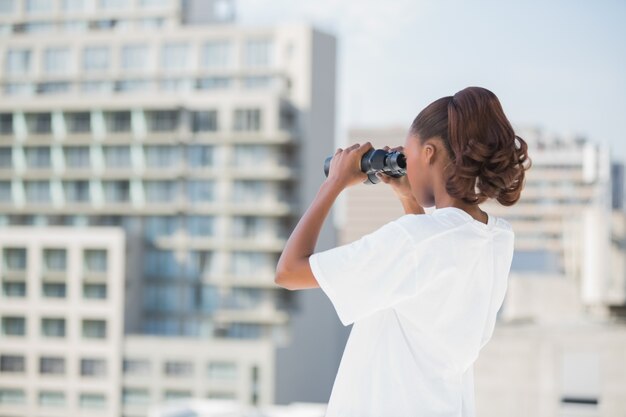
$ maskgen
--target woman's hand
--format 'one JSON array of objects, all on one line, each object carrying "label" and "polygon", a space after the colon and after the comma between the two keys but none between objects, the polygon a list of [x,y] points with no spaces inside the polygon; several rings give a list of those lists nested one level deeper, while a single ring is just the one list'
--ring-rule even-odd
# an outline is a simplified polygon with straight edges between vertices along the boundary
[{"label": "woman's hand", "polygon": [[[381,172],[376,174],[379,179],[383,182],[390,185],[397,196],[400,200],[414,199],[407,176],[405,175],[397,178],[389,176]],[[398,146],[390,150],[403,152],[403,146]],[[390,151],[389,147],[385,146],[383,149],[386,151]]]},{"label": "woman's hand", "polygon": [[343,189],[344,188],[363,182],[368,179],[368,175],[361,170],[361,160],[363,155],[373,147],[370,142],[366,142],[362,145],[356,143],[344,149],[340,148],[337,149],[330,162],[329,173],[326,181],[333,182]]}]

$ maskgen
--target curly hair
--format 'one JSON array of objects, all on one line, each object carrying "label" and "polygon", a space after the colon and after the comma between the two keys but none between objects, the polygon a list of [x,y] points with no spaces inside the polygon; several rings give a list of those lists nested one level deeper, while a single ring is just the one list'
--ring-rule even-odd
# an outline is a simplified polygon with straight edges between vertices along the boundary
[{"label": "curly hair", "polygon": [[422,145],[428,138],[437,137],[442,139],[451,162],[446,165],[444,171],[446,192],[452,197],[459,199],[469,204],[479,204],[490,198],[494,198],[504,206],[514,205],[520,198],[526,171],[532,166],[532,160],[528,157],[527,144],[522,138],[516,135],[502,108],[497,96],[487,89],[479,87],[468,87],[451,96],[443,97],[431,103],[418,114],[411,125],[410,134],[419,138]]}]

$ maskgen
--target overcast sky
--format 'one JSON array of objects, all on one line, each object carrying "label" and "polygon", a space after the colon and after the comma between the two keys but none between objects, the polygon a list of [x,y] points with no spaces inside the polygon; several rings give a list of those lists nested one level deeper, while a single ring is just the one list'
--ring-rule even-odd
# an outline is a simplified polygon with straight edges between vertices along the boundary
[{"label": "overcast sky", "polygon": [[456,0],[341,0],[239,0],[237,4],[237,21],[247,25],[271,25],[281,23],[308,22],[338,37],[338,141],[344,140],[346,129],[355,126],[409,125],[420,110],[434,100],[471,85],[486,87],[498,96],[509,119],[514,126],[533,125],[558,134],[582,134],[595,141],[609,143],[615,159],[626,160],[626,1],[614,0],[583,1],[577,0],[529,0],[519,1],[487,0],[464,1]]}]

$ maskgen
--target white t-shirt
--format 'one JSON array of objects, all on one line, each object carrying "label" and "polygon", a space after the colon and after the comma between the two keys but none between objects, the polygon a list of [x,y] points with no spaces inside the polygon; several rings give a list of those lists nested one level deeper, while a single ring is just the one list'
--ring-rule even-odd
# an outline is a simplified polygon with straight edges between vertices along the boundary
[{"label": "white t-shirt", "polygon": [[505,219],[488,215],[488,224],[483,224],[458,207],[434,208],[431,214],[406,214],[351,243],[311,255],[309,260],[312,271],[320,286],[332,303],[343,325],[354,323],[344,351],[324,417],[474,417],[473,363],[493,332],[497,313],[504,299],[513,254],[514,233],[510,224]]}]

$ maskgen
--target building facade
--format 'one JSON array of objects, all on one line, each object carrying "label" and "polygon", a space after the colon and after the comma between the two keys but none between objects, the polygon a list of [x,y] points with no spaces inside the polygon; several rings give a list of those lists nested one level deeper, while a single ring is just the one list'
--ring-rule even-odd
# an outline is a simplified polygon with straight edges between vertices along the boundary
[{"label": "building facade", "polygon": [[[233,398],[250,404],[327,401],[347,335],[334,315],[317,309],[326,302],[321,291],[293,293],[274,285],[275,266],[288,234],[323,180],[323,159],[334,147],[336,38],[303,24],[258,28],[236,26],[231,2],[159,0],[1,0],[0,7],[0,224],[3,231],[30,226],[42,232],[42,239],[61,227],[84,229],[95,235],[104,226],[124,231],[124,270],[113,279],[124,284],[122,314],[122,340],[116,342],[120,380],[110,380],[117,394],[93,402],[103,415],[145,415],[146,404],[187,396]],[[31,387],[20,393],[14,371],[8,378],[1,373],[0,411],[9,403],[12,410],[43,406]],[[15,306],[27,302],[10,280],[1,302]],[[60,382],[82,385],[82,376],[68,367]],[[320,245],[330,246],[335,240],[334,230],[327,224],[320,235]],[[68,416],[81,399],[72,396],[58,412]],[[306,352],[320,360],[303,361]],[[8,345],[0,338],[0,355]],[[314,351],[311,341],[321,341]],[[190,352],[186,361],[179,352]]]}]

